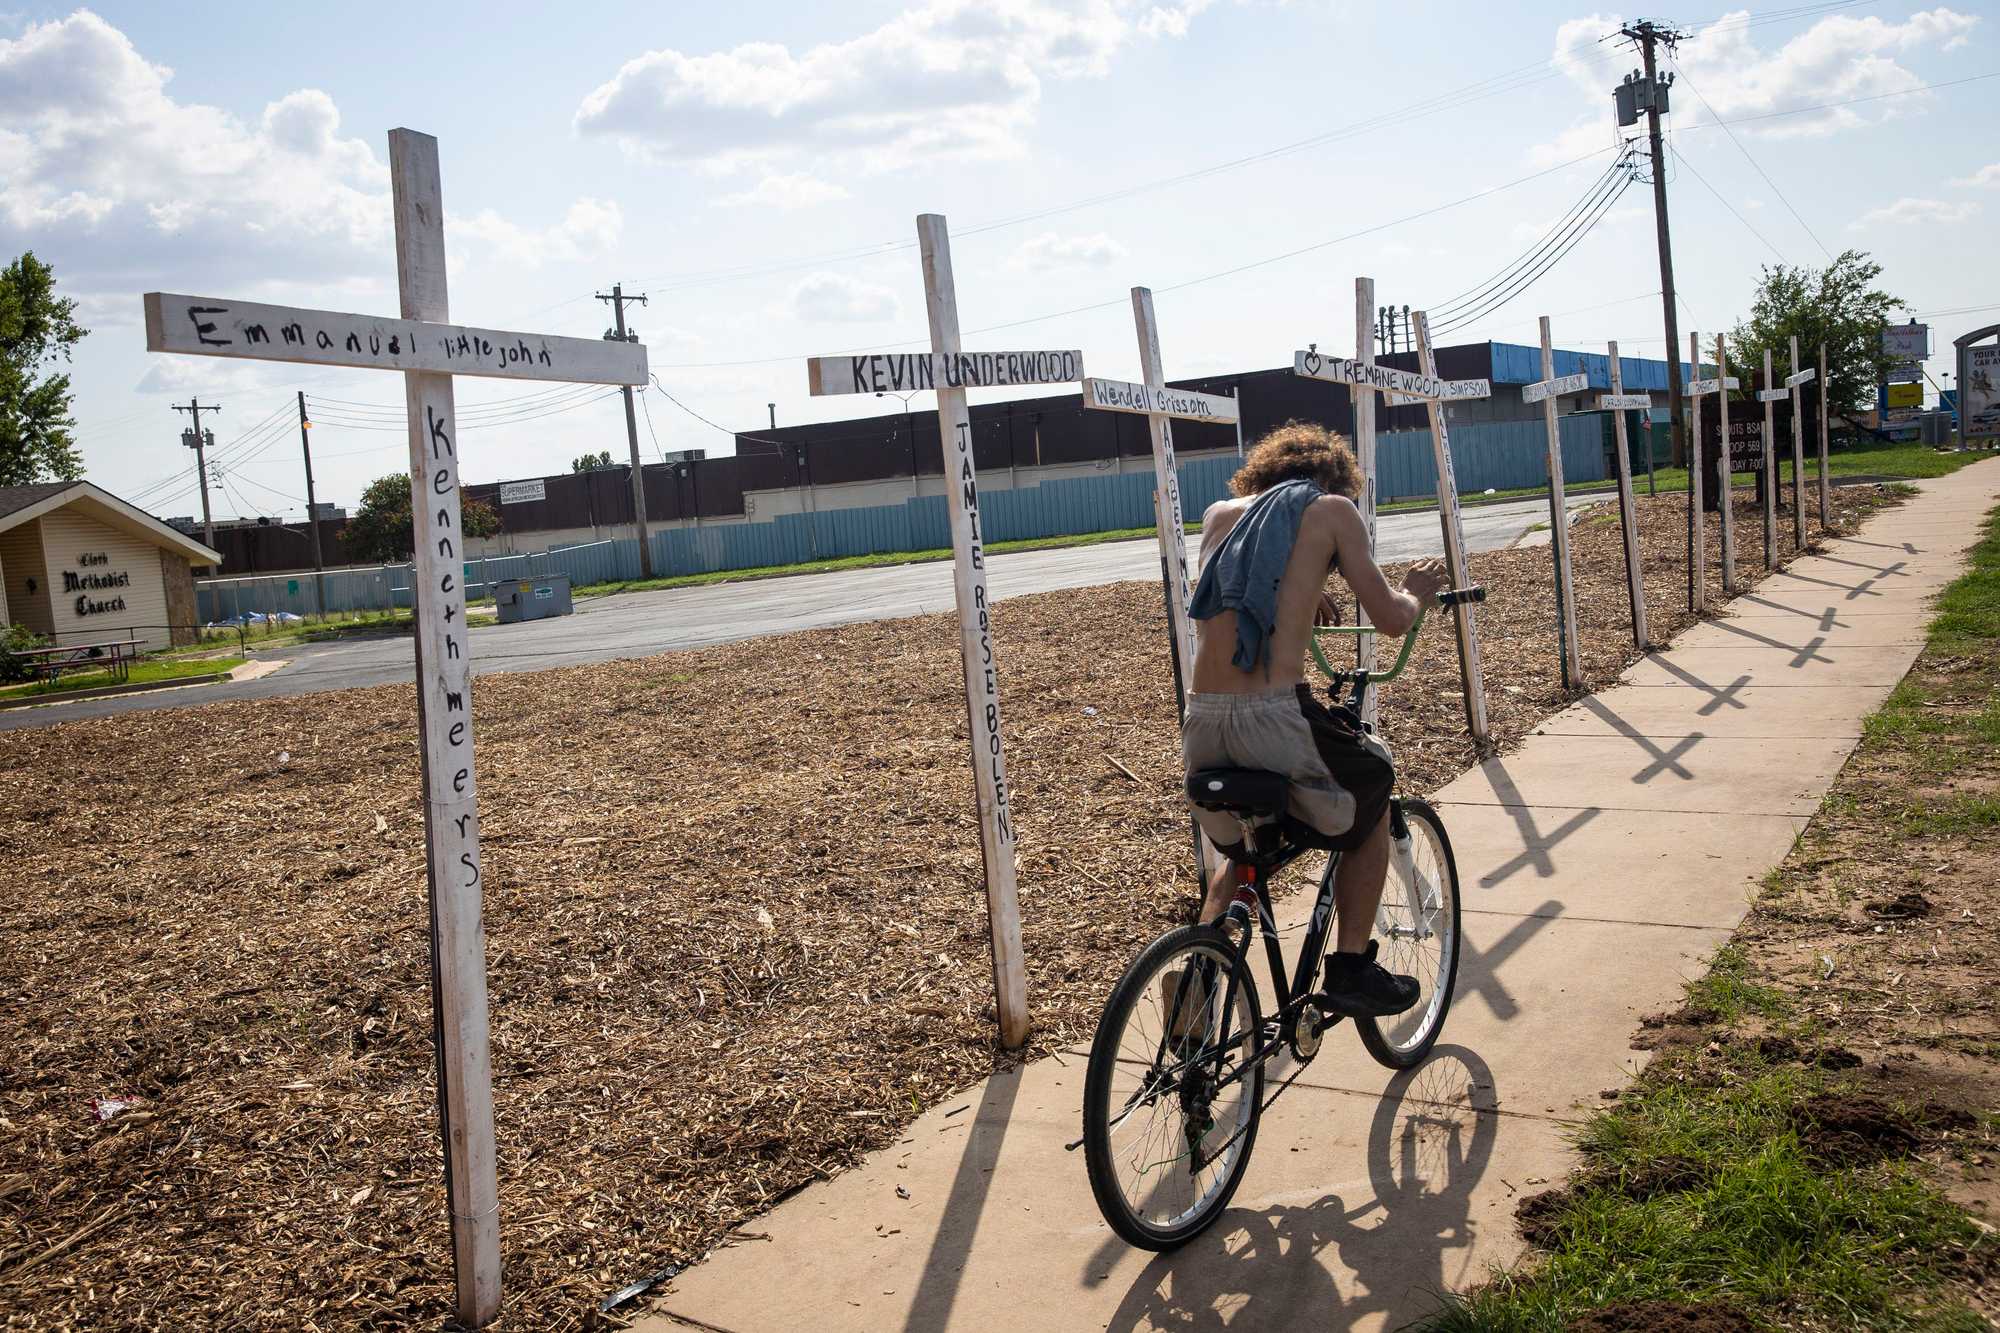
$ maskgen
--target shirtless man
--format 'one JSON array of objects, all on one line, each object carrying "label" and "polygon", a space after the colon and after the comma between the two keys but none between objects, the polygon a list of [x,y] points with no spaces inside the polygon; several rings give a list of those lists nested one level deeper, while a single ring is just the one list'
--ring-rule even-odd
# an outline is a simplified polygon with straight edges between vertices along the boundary
[{"label": "shirtless man", "polygon": [[[1268,769],[1290,777],[1290,811],[1342,853],[1336,876],[1336,950],[1327,956],[1325,993],[1331,1008],[1343,1014],[1387,1016],[1408,1009],[1420,995],[1415,979],[1392,974],[1376,963],[1371,931],[1385,882],[1389,856],[1388,807],[1394,773],[1386,747],[1360,730],[1348,711],[1328,709],[1305,685],[1305,655],[1329,574],[1337,568],[1372,624],[1386,637],[1403,635],[1446,584],[1442,561],[1418,561],[1394,589],[1372,557],[1365,522],[1353,501],[1362,488],[1358,466],[1345,440],[1317,425],[1294,421],[1260,439],[1230,484],[1236,498],[1212,505],[1202,519],[1202,574],[1190,609],[1200,628],[1183,735],[1187,771],[1220,766]],[[1227,910],[1239,881],[1234,862],[1211,880],[1201,919],[1210,922]],[[1234,817],[1197,808],[1194,813],[1211,840],[1227,854],[1241,834]]]}]

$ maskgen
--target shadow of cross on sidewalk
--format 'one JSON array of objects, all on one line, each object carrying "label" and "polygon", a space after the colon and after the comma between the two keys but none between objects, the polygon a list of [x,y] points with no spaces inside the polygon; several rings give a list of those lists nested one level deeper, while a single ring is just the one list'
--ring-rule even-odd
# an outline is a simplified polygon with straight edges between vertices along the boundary
[{"label": "shadow of cross on sidewalk", "polygon": [[1738,599],[1770,610],[1786,612],[1816,621],[1816,628],[1825,634],[1835,628],[1852,628],[1848,623],[1837,620],[1837,609],[1830,605],[1822,612],[1816,613],[1795,607],[1791,607],[1751,594],[1743,594]]},{"label": "shadow of cross on sidewalk", "polygon": [[1740,675],[1729,686],[1717,688],[1659,653],[1648,654],[1647,659],[1685,683],[1709,694],[1711,699],[1697,710],[1697,715],[1704,716],[1712,714],[1725,704],[1737,709],[1748,709],[1748,704],[1736,696],[1739,691],[1750,684],[1752,677],[1747,673]]},{"label": "shadow of cross on sidewalk", "polygon": [[1677,761],[1706,737],[1704,733],[1692,732],[1678,740],[1671,750],[1663,750],[1653,738],[1644,734],[1595,696],[1588,696],[1581,702],[1615,730],[1638,745],[1653,757],[1653,762],[1631,777],[1633,784],[1645,784],[1661,772],[1670,772],[1684,780],[1693,780],[1693,774]]},{"label": "shadow of cross on sidewalk", "polygon": [[1827,641],[1824,635],[1817,636],[1804,645],[1793,645],[1746,628],[1727,618],[1718,618],[1711,622],[1718,628],[1769,646],[1793,652],[1795,656],[1789,665],[1793,669],[1799,669],[1816,660],[1829,665],[1835,664],[1835,660],[1820,652],[1820,647]]},{"label": "shadow of cross on sidewalk", "polygon": [[1845,585],[1833,580],[1817,578],[1788,570],[1783,571],[1783,576],[1799,581],[1840,590],[1847,594],[1845,600],[1852,601],[1861,596],[1882,596],[1883,594],[1872,587],[1882,574],[1901,572],[1902,561],[1857,585]]}]

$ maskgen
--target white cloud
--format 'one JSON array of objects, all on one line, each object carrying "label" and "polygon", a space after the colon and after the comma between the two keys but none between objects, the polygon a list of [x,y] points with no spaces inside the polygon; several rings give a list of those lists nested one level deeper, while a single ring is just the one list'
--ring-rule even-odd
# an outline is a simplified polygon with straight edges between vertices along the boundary
[{"label": "white cloud", "polygon": [[1580,118],[1550,141],[1533,146],[1528,153],[1529,163],[1538,168],[1552,167],[1584,157],[1594,152],[1603,152],[1606,164],[1618,140],[1612,113],[1608,108]]},{"label": "white cloud", "polygon": [[1904,196],[1892,204],[1870,210],[1850,225],[1850,229],[1858,229],[1877,223],[1908,225],[1931,223],[1952,224],[1964,221],[1979,211],[1978,204],[1966,201],[1952,202]]},{"label": "white cloud", "polygon": [[1064,236],[1054,232],[1046,232],[1024,242],[1015,252],[1010,262],[1016,267],[1036,271],[1080,267],[1103,268],[1126,255],[1126,248],[1106,233]]},{"label": "white cloud", "polygon": [[820,272],[809,276],[795,287],[791,295],[791,309],[801,319],[812,322],[879,322],[895,319],[901,309],[895,293],[889,288],[836,273]]},{"label": "white cloud", "polygon": [[802,172],[767,174],[751,189],[721,197],[717,202],[725,206],[770,208],[790,210],[812,207],[850,197],[850,192],[844,187]]},{"label": "white cloud", "polygon": [[1185,36],[1193,19],[1212,5],[1214,0],[1183,0],[1179,4],[1154,5],[1140,19],[1137,26],[1141,32],[1150,37],[1165,37],[1180,38]]},{"label": "white cloud", "polygon": [[[1925,84],[1921,76],[1898,62],[1898,58],[1933,50],[1949,51],[1964,44],[1979,18],[1940,7],[1894,22],[1872,16],[1829,15],[1769,53],[1758,47],[1746,22],[1748,10],[1725,15],[1680,48],[1679,61],[1687,86],[1674,89],[1675,116],[1684,125],[1716,116],[1732,119],[1802,106],[1912,90]],[[1841,107],[1774,120],[1754,129],[1769,138],[1821,135],[1894,118],[1928,97],[1920,93],[1856,107]]]},{"label": "white cloud", "polygon": [[[246,296],[279,293],[310,281],[313,292],[379,283],[393,249],[387,164],[366,142],[342,135],[340,110],[324,91],[291,91],[248,119],[170,96],[171,69],[146,59],[125,34],[87,9],[63,19],[29,26],[13,39],[0,38],[0,156],[0,251],[61,239],[66,254],[64,287],[79,296],[182,283],[195,291],[210,283]],[[464,231],[473,250],[519,263],[593,250],[618,232],[616,208],[584,199],[556,227],[524,231],[489,213],[447,223],[456,254]]]},{"label": "white cloud", "polygon": [[2000,163],[1993,163],[1980,168],[1967,177],[1953,179],[1950,183],[1955,186],[1973,188],[1993,188],[2000,187]]},{"label": "white cloud", "polygon": [[1023,132],[1035,119],[1045,82],[1102,77],[1134,32],[1178,35],[1203,1],[1153,8],[1134,25],[1127,0],[929,0],[850,40],[824,43],[795,52],[781,43],[757,42],[703,55],[662,48],[636,56],[582,100],[573,120],[580,133],[614,136],[635,149],[674,161],[737,167],[800,152],[878,171],[937,157],[992,158],[1020,153]]},{"label": "white cloud", "polygon": [[572,204],[561,222],[545,228],[526,228],[512,222],[490,209],[451,220],[447,233],[448,248],[454,264],[465,258],[511,268],[535,268],[549,260],[567,261],[599,255],[614,247],[622,232],[622,209],[614,202],[585,197]]}]

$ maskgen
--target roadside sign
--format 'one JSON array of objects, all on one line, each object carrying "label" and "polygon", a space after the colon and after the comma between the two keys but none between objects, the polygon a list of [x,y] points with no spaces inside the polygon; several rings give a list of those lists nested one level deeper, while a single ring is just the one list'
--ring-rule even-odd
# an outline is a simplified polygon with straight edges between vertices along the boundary
[{"label": "roadside sign", "polygon": [[1923,386],[1919,384],[1888,384],[1886,388],[1886,403],[1891,410],[1922,407],[1923,395]]},{"label": "roadside sign", "polygon": [[1921,363],[1916,361],[1903,361],[1889,367],[1883,378],[1888,382],[1920,382],[1923,377]]},{"label": "roadside sign", "polygon": [[1929,326],[1913,322],[1909,324],[1885,327],[1881,334],[1882,349],[1887,355],[1906,361],[1921,361],[1929,355]]},{"label": "roadside sign", "polygon": [[2000,344],[1970,345],[1962,350],[1961,411],[1961,427],[1964,438],[1983,438],[2000,434]]}]

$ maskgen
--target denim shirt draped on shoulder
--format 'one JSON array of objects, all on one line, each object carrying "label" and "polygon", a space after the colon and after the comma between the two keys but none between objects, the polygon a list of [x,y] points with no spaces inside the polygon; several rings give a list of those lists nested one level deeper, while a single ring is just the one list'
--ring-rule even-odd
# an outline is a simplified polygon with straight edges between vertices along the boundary
[{"label": "denim shirt draped on shoulder", "polygon": [[1227,610],[1236,612],[1236,645],[1231,662],[1247,673],[1261,664],[1270,671],[1270,638],[1275,633],[1279,588],[1292,552],[1305,508],[1326,493],[1312,482],[1302,479],[1284,482],[1262,493],[1248,506],[1217,550],[1206,561],[1189,607],[1195,620],[1209,620]]}]

